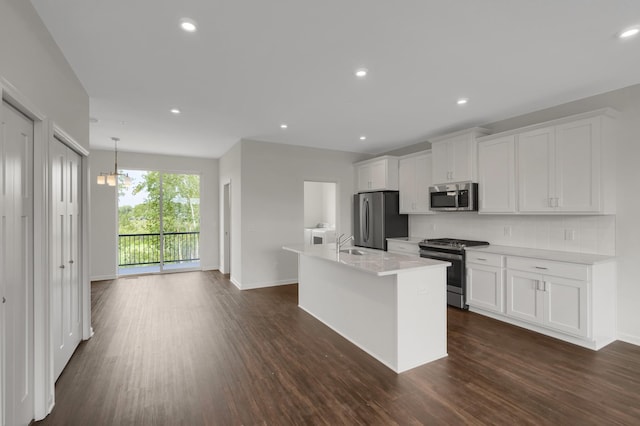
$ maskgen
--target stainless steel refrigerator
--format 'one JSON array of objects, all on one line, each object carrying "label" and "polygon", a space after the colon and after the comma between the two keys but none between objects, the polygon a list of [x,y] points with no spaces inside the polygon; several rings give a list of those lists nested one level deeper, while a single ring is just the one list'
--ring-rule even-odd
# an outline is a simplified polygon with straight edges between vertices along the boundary
[{"label": "stainless steel refrigerator", "polygon": [[364,247],[385,250],[387,249],[387,243],[386,238],[399,237],[408,237],[408,215],[404,214],[399,214],[399,191],[381,191],[379,192],[360,193],[354,195],[354,245]]}]

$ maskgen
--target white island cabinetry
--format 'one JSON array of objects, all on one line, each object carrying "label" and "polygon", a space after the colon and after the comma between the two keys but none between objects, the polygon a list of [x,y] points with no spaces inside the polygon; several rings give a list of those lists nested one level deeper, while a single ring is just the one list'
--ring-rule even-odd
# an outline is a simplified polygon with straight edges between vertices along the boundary
[{"label": "white island cabinetry", "polygon": [[394,371],[399,373],[446,356],[446,268],[450,263],[374,250],[356,248],[361,255],[342,253],[336,254],[335,248],[323,246],[294,246],[283,248],[298,254],[299,307],[312,315]]}]

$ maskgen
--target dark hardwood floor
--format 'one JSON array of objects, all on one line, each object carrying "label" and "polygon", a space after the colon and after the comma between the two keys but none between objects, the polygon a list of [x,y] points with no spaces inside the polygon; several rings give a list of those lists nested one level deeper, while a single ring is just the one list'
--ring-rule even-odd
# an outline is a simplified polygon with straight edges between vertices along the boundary
[{"label": "dark hardwood floor", "polygon": [[640,347],[618,342],[594,352],[471,313],[449,308],[449,357],[397,375],[297,307],[297,289],[295,285],[239,292],[221,273],[197,272],[94,282],[92,288],[94,338],[81,344],[56,384],[56,409],[40,425],[273,425],[306,424],[348,425],[438,424],[575,425],[640,424]]}]

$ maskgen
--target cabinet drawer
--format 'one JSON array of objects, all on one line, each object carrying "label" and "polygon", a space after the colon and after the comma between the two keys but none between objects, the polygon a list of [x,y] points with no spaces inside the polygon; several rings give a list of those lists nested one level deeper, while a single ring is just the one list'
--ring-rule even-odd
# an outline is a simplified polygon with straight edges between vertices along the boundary
[{"label": "cabinet drawer", "polygon": [[513,257],[509,256],[507,259],[507,268],[517,270],[536,273],[543,275],[549,275],[585,281],[589,280],[589,266],[578,264],[528,258]]},{"label": "cabinet drawer", "polygon": [[387,241],[387,251],[402,254],[407,254],[412,255],[419,256],[419,246],[416,244],[394,241]]},{"label": "cabinet drawer", "polygon": [[489,253],[483,253],[471,251],[466,251],[466,263],[472,263],[482,265],[492,266],[501,268],[504,267],[504,256],[499,254]]}]

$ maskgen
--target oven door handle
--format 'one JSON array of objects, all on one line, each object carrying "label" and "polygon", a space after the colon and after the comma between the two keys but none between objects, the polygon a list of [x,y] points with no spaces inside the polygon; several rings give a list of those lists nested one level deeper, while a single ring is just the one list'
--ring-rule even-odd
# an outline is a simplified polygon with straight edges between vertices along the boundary
[{"label": "oven door handle", "polygon": [[430,258],[443,259],[450,260],[461,261],[463,257],[460,255],[446,253],[433,251],[421,250],[420,252],[420,256],[423,257]]}]

